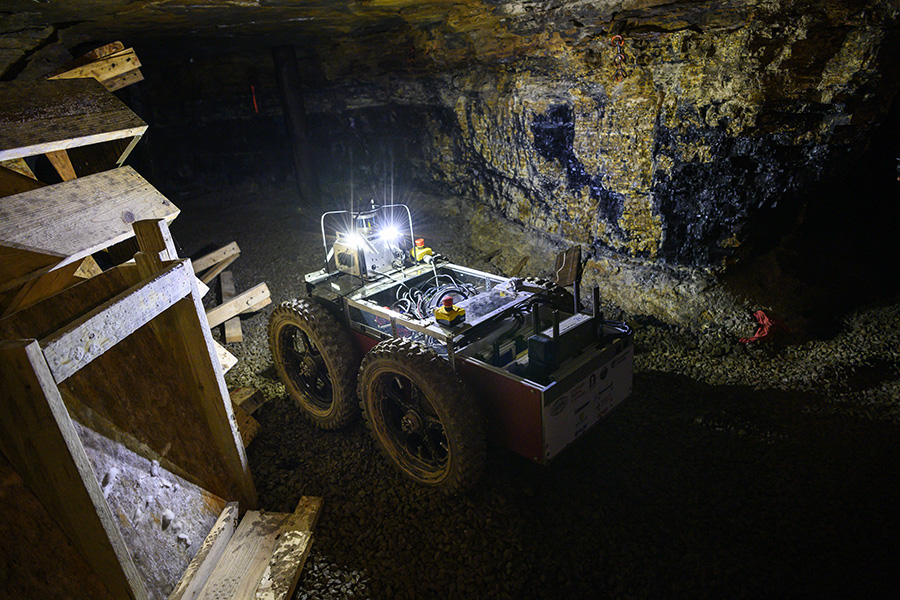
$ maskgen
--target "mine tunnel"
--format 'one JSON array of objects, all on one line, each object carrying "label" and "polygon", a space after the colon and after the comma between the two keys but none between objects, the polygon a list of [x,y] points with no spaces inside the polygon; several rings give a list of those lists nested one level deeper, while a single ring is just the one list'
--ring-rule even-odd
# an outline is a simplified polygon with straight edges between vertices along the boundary
[{"label": "mine tunnel", "polygon": [[533,0],[4,0],[0,16],[0,598],[149,598],[444,599],[893,597],[900,582],[900,407],[900,5],[895,0],[538,2]]}]

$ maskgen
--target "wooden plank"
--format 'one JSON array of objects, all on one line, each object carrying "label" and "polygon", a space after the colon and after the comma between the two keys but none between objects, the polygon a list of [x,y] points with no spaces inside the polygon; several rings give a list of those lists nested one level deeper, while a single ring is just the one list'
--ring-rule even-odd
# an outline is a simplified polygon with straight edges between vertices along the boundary
[{"label": "wooden plank", "polygon": [[117,162],[117,166],[121,166],[132,151],[140,140],[142,136],[140,135],[136,135],[132,137],[128,145],[119,158]]},{"label": "wooden plank", "polygon": [[4,392],[0,406],[0,449],[99,576],[115,598],[147,598],[147,592],[104,497],[86,454],[37,342],[31,341],[0,342],[0,378]]},{"label": "wooden plank", "polygon": [[252,598],[270,558],[283,524],[288,515],[284,513],[262,513],[255,511],[249,511],[245,515],[216,567],[213,571],[197,600],[215,600]]},{"label": "wooden plank", "polygon": [[219,561],[234,533],[238,522],[238,503],[234,502],[228,504],[207,536],[199,550],[187,567],[183,575],[168,598],[170,600],[195,600],[208,580],[210,575]]},{"label": "wooden plank", "polygon": [[228,258],[221,262],[204,273],[200,278],[205,284],[211,283],[213,279],[230,266],[239,256],[235,255]]},{"label": "wooden plank", "polygon": [[244,447],[246,448],[258,434],[260,427],[260,423],[238,405],[232,404],[232,406]]},{"label": "wooden plank", "polygon": [[94,78],[101,83],[140,67],[141,63],[133,49],[129,49],[106,56],[75,67],[59,74],[47,78],[50,80],[86,78]]},{"label": "wooden plank", "polygon": [[111,78],[107,79],[102,82],[105,87],[110,91],[115,91],[144,80],[144,77],[140,69],[136,68],[132,70]]},{"label": "wooden plank", "polygon": [[219,343],[213,340],[213,344],[216,352],[217,358],[222,369],[223,374],[232,368],[238,361],[238,359]]},{"label": "wooden plank", "polygon": [[14,170],[0,166],[0,197],[16,194],[36,189],[44,186],[45,184]]},{"label": "wooden plank", "polygon": [[191,293],[193,279],[190,275],[186,261],[178,261],[169,266],[152,279],[143,281],[101,305],[41,342],[44,354],[57,383],[61,382],[98,357],[114,345]]},{"label": "wooden plank", "polygon": [[199,258],[192,261],[193,271],[198,274],[216,265],[229,258],[240,254],[240,249],[235,241],[231,243]]},{"label": "wooden plank", "polygon": [[170,221],[181,212],[130,167],[123,167],[8,197],[0,205],[0,246],[28,251],[60,258],[52,268],[59,268],[133,236],[132,223],[139,220],[160,218]]},{"label": "wooden plank", "polygon": [[93,78],[0,83],[0,161],[43,154],[51,151],[141,135],[147,130],[147,125],[123,103]]},{"label": "wooden plank", "polygon": [[[242,342],[243,340],[240,318],[236,316],[229,319],[224,322],[224,335],[226,343],[235,343]],[[236,294],[232,271],[226,270],[220,274],[220,282],[222,299],[223,303],[233,299]]]},{"label": "wooden plank", "polygon": [[73,166],[65,149],[59,149],[61,150],[47,151],[46,156],[63,181],[69,181],[75,179],[77,176]]},{"label": "wooden plank", "polygon": [[222,323],[232,317],[247,311],[253,306],[258,304],[268,298],[270,298],[270,293],[266,283],[261,283],[240,294],[231,300],[216,307],[206,312],[207,319],[210,327],[214,327]]},{"label": "wooden plank", "polygon": [[308,557],[312,542],[312,531],[322,508],[322,498],[304,496],[300,501],[294,513],[286,519],[269,563],[261,578],[255,594],[256,600],[289,600],[294,594],[303,567]]},{"label": "wooden plank", "polygon": [[251,313],[256,312],[267,306],[272,303],[271,297],[267,297],[252,305],[244,312],[247,313]]},{"label": "wooden plank", "polygon": [[136,272],[132,275],[127,268],[117,267],[106,271],[96,277],[85,280],[78,284],[6,318],[0,319],[0,339],[17,339],[28,338],[41,339],[51,335],[76,319],[88,313],[99,305],[127,290],[140,280]]},{"label": "wooden plank", "polygon": [[233,403],[241,407],[249,414],[253,413],[266,401],[265,396],[260,389],[248,387],[239,387],[228,391]]}]

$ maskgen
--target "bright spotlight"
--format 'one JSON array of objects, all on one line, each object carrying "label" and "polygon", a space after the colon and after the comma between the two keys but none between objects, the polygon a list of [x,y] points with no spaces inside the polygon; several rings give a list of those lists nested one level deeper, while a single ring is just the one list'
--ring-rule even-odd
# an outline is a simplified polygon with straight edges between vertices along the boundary
[{"label": "bright spotlight", "polygon": [[346,235],[345,244],[353,248],[358,249],[363,246],[365,242],[362,236],[356,232],[351,232]]},{"label": "bright spotlight", "polygon": [[389,244],[395,244],[400,237],[400,232],[397,226],[389,225],[382,228],[379,235],[380,239],[385,242]]}]

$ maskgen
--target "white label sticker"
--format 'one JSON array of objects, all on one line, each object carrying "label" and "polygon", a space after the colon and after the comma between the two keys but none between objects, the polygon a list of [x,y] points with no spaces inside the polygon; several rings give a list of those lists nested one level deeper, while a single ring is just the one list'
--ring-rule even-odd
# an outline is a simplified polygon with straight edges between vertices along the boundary
[{"label": "white label sticker", "polygon": [[543,407],[543,419],[545,459],[550,459],[573,442],[626,398],[632,392],[633,362],[633,345],[629,345],[625,350],[578,382],[549,405]]}]

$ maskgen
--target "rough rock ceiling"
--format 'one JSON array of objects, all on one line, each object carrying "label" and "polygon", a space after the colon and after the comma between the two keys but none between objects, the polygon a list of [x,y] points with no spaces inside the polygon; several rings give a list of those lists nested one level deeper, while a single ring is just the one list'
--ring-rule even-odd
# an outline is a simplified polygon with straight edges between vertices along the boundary
[{"label": "rough rock ceiling", "polygon": [[361,54],[382,56],[381,70],[440,70],[475,63],[503,62],[540,54],[563,39],[570,46],[616,29],[649,29],[661,31],[726,25],[746,18],[756,3],[743,0],[716,2],[645,0],[551,2],[532,0],[166,0],[8,0],[0,14],[16,14],[23,26],[57,25],[61,40],[68,45],[105,38],[151,41],[178,38],[213,52],[234,51],[234,43],[245,43],[241,51],[287,43],[314,50],[324,60],[339,62]]}]

